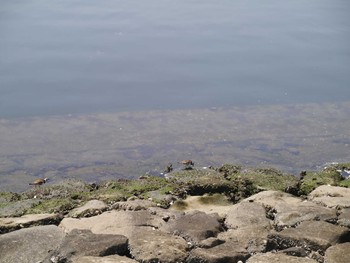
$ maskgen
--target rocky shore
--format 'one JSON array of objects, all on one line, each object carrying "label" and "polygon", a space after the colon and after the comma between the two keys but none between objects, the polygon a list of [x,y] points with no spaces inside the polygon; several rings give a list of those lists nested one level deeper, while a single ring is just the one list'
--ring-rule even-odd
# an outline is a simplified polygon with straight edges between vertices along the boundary
[{"label": "rocky shore", "polygon": [[148,263],[158,262],[167,263],[183,262],[190,263],[229,263],[233,262],[262,263],[274,262],[309,263],[344,263],[350,260],[350,180],[344,179],[339,171],[341,167],[349,168],[350,164],[335,164],[318,171],[304,171],[298,176],[289,175],[274,169],[260,169],[227,164],[216,168],[194,168],[171,172],[164,177],[143,176],[136,180],[119,180],[90,184],[73,179],[54,184],[47,183],[41,187],[34,187],[23,193],[0,192],[0,263],[62,263],[66,262],[83,263],[143,262]]}]

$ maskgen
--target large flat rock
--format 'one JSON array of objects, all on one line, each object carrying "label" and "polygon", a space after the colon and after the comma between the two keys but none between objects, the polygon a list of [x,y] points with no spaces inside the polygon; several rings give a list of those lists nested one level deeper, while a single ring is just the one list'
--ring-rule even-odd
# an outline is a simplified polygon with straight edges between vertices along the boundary
[{"label": "large flat rock", "polygon": [[221,225],[219,221],[219,216],[212,214],[209,215],[203,212],[199,211],[192,211],[173,219],[171,218],[162,230],[178,235],[182,237],[188,241],[195,244],[210,237],[215,237],[219,232],[223,230]]},{"label": "large flat rock", "polygon": [[94,216],[100,214],[108,209],[108,207],[106,203],[102,201],[98,200],[91,200],[87,202],[87,203],[80,207],[78,207],[70,211],[69,215],[72,217],[76,218],[81,217],[85,217]]},{"label": "large flat rock", "polygon": [[325,251],[329,247],[338,243],[344,242],[350,240],[350,234],[349,229],[321,221],[304,221],[294,228],[285,229],[280,232],[275,233],[268,235],[268,242],[270,246],[279,250],[292,247],[300,247],[304,248],[308,251]]},{"label": "large flat rock", "polygon": [[305,258],[290,256],[284,254],[266,253],[264,254],[260,254],[254,255],[248,259],[246,263],[316,263],[318,262],[314,260],[309,258]]},{"label": "large flat rock", "polygon": [[127,254],[128,250],[128,239],[124,236],[120,235],[102,234],[95,234],[88,230],[81,230],[75,229],[65,236],[61,244],[49,257],[51,260],[55,258],[57,262],[70,262],[73,258],[85,256],[100,256],[100,257],[118,254],[119,255],[123,255]]},{"label": "large flat rock", "polygon": [[74,259],[73,259],[72,263],[135,263],[139,262],[124,256],[114,255],[112,256],[99,257],[87,256],[81,257]]},{"label": "large flat rock", "polygon": [[284,203],[289,204],[299,204],[303,201],[301,199],[294,196],[285,192],[268,190],[269,191],[263,191],[251,196],[250,197],[243,200],[242,202],[257,202],[262,204],[266,207],[271,207],[273,208],[278,204]]},{"label": "large flat rock", "polygon": [[346,242],[348,243],[338,244],[337,244],[328,248],[326,251],[325,255],[325,259],[324,263],[348,263],[350,260],[350,242]]},{"label": "large flat rock", "polygon": [[303,221],[314,220],[321,220],[331,222],[337,222],[337,211],[334,209],[328,208],[309,201],[304,201],[297,204],[293,203],[291,204],[283,202],[275,205],[276,214],[275,218],[274,223],[280,230],[285,227],[289,227],[294,226]]},{"label": "large flat rock", "polygon": [[58,224],[61,220],[62,219],[61,215],[55,214],[30,214],[19,217],[14,217],[0,218],[0,234],[6,233],[12,231],[32,226],[44,225],[53,224]]},{"label": "large flat rock", "polygon": [[152,229],[143,227],[134,232],[132,236],[129,241],[129,245],[130,253],[136,260],[140,262],[147,263],[160,262],[165,263],[184,262],[187,256],[187,252],[188,246],[187,242],[183,238],[171,234],[160,231],[156,229]]},{"label": "large flat rock", "polygon": [[266,216],[266,211],[264,207],[261,203],[255,202],[241,202],[231,207],[228,213],[225,221],[225,225],[229,228],[236,229],[241,227],[245,227],[249,226],[256,225],[263,227],[270,228],[271,227],[270,220]]},{"label": "large flat rock", "polygon": [[142,210],[140,211],[109,211],[97,216],[86,218],[77,219],[71,218],[66,218],[62,220],[59,226],[66,232],[70,232],[74,229],[86,229],[91,231],[96,234],[116,234],[123,235],[129,238],[132,234],[139,227],[150,227],[159,228],[165,223],[163,219],[147,210]]},{"label": "large flat rock", "polygon": [[348,188],[325,185],[322,185],[317,188],[309,194],[308,198],[312,201],[319,204],[332,208],[338,207],[339,208],[349,208],[350,206],[350,189]]},{"label": "large flat rock", "polygon": [[46,226],[41,226],[33,227],[25,229],[18,230],[7,234],[0,235],[0,263],[31,263],[42,262],[45,258],[49,256],[50,251],[58,248],[64,237],[64,233],[61,229],[56,226],[52,225],[48,225]]},{"label": "large flat rock", "polygon": [[190,253],[190,255],[187,260],[188,263],[196,263],[200,262],[211,263],[218,263],[222,262],[229,263],[236,263],[240,260],[244,262],[249,256],[249,254],[245,248],[241,243],[231,240],[213,247],[211,248],[199,248],[193,249]]}]

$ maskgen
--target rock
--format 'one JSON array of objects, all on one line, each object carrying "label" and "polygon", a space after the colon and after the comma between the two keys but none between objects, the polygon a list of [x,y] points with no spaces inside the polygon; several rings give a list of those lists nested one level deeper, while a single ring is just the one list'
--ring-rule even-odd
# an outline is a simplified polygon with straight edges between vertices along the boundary
[{"label": "rock", "polygon": [[265,208],[270,207],[274,207],[278,204],[284,203],[291,204],[299,204],[303,201],[301,199],[289,194],[279,191],[274,191],[271,190],[267,191],[263,191],[245,199],[241,202],[257,202],[263,204]]},{"label": "rock", "polygon": [[213,237],[211,237],[201,241],[198,245],[198,247],[203,248],[211,248],[221,244],[225,243],[225,241],[221,239]]},{"label": "rock", "polygon": [[100,214],[108,209],[108,207],[105,202],[98,200],[90,200],[84,205],[80,207],[78,207],[72,210],[68,215],[74,218],[85,217],[94,216]]},{"label": "rock", "polygon": [[[217,213],[221,217],[226,217],[228,211],[231,207],[233,205],[227,201],[225,197],[219,194],[211,196],[189,196],[184,200],[180,200],[174,203],[170,208],[170,210],[185,211],[200,211],[204,212],[208,214],[213,213]],[[208,198],[210,201],[208,202],[207,203]],[[211,200],[209,199],[213,199],[215,200]]]},{"label": "rock", "polygon": [[156,205],[154,202],[147,200],[135,199],[137,200],[131,200],[119,202],[116,202],[116,203],[112,205],[111,209],[120,210],[125,210],[134,211],[145,210],[148,208],[152,207],[156,207]]},{"label": "rock", "polygon": [[290,247],[292,248],[288,248],[283,250],[281,250],[276,253],[283,253],[287,255],[301,257],[307,257],[307,253],[306,250],[300,247]]},{"label": "rock", "polygon": [[222,229],[218,216],[214,214],[209,215],[203,212],[199,211],[192,211],[185,214],[174,219],[170,219],[163,229],[174,234],[182,237],[186,240],[194,244],[199,244],[197,243],[201,241],[210,237],[215,237]]},{"label": "rock", "polygon": [[320,221],[305,221],[299,224],[296,228],[291,228],[285,229],[280,232],[270,234],[268,237],[268,246],[273,249],[284,249],[292,247],[300,247],[304,248],[307,252],[314,251],[319,251],[323,252],[332,245],[350,240],[350,233],[347,228],[331,224],[326,222]]},{"label": "rock", "polygon": [[27,227],[34,226],[42,225],[57,224],[62,220],[62,216],[57,214],[30,214],[19,217],[9,218],[0,218],[0,234],[1,234]]},{"label": "rock", "polygon": [[329,222],[336,222],[337,218],[336,210],[322,206],[312,202],[303,200],[286,193],[275,191],[264,191],[266,192],[261,192],[246,199],[241,203],[254,202],[263,204],[268,213],[269,218],[274,219],[274,225],[280,230],[285,227],[289,227],[294,226],[299,223],[303,221],[310,220],[323,220]]},{"label": "rock", "polygon": [[245,248],[240,244],[236,242],[231,240],[221,244],[208,249],[202,248],[197,248],[192,250],[187,260],[188,263],[196,263],[200,262],[211,263],[217,263],[221,262],[230,263],[236,263],[240,260],[245,261],[249,256],[249,254]]},{"label": "rock", "polygon": [[266,218],[266,213],[265,209],[262,204],[254,202],[241,202],[231,207],[228,212],[227,217],[225,221],[225,225],[229,228],[235,229],[248,226],[256,225],[267,228],[271,228],[270,220]]},{"label": "rock", "polygon": [[284,202],[280,204],[276,204],[274,207],[276,214],[274,224],[280,229],[287,227],[295,226],[297,224],[303,221],[312,220],[321,220],[329,222],[337,222],[337,214],[335,209],[328,208],[314,203],[309,201],[304,201],[297,204],[289,204]]},{"label": "rock", "polygon": [[228,231],[219,233],[217,237],[222,240],[226,242],[232,241],[244,248],[251,254],[262,252],[266,252],[267,240],[268,235],[272,229],[270,227],[266,227],[257,225],[253,225],[251,226],[247,225],[246,227],[241,227],[237,229],[228,229]]},{"label": "rock", "polygon": [[317,188],[309,194],[308,199],[316,203],[332,208],[336,207],[341,208],[349,208],[350,206],[350,189],[348,188],[325,185],[322,185]]},{"label": "rock", "polygon": [[59,226],[65,230],[65,232],[69,232],[75,229],[87,229],[91,231],[96,234],[118,234],[123,235],[129,238],[132,234],[139,227],[143,227],[158,228],[162,226],[166,222],[161,218],[153,214],[147,210],[143,210],[139,211],[111,211],[105,212],[100,215],[92,217],[86,218],[77,219],[69,218],[64,218],[61,222]]},{"label": "rock", "polygon": [[19,201],[6,203],[6,205],[2,206],[0,206],[0,217],[15,217],[22,216],[27,210],[36,205],[40,203],[40,200],[36,199],[26,199],[28,200],[23,200]]},{"label": "rock", "polygon": [[49,255],[49,251],[57,249],[64,237],[64,233],[61,229],[56,226],[52,225],[45,226],[41,226],[33,227],[25,229],[18,230],[7,234],[0,235],[0,263],[12,263],[17,262],[26,263],[41,262]]},{"label": "rock", "polygon": [[[59,248],[51,254],[48,258],[52,260],[52,259],[56,259],[57,262],[70,262],[74,257],[91,256],[100,256],[100,257],[118,254],[119,255],[125,255],[128,250],[128,240],[125,236],[119,235],[98,234],[94,234],[88,230],[79,230],[75,229],[68,234],[63,240]],[[48,263],[51,261],[47,260]]]},{"label": "rock", "polygon": [[279,263],[283,262],[290,263],[316,263],[318,262],[314,260],[309,258],[304,258],[296,257],[278,253],[273,253],[269,252],[269,253],[253,255],[252,257],[248,259],[246,263]]},{"label": "rock", "polygon": [[339,211],[338,221],[337,223],[342,226],[344,226],[350,228],[350,208],[344,208]]},{"label": "rock", "polygon": [[325,259],[324,263],[348,263],[350,258],[350,244],[348,241],[347,243],[339,244],[329,247],[326,251],[325,255]]},{"label": "rock", "polygon": [[88,256],[80,257],[76,259],[73,260],[72,263],[135,263],[139,262],[124,256],[114,255],[113,256],[97,257]]},{"label": "rock", "polygon": [[130,253],[137,261],[147,263],[158,262],[167,263],[180,262],[184,262],[187,256],[187,251],[188,247],[187,243],[183,238],[167,233],[161,231],[143,227],[138,229],[133,234],[129,241],[130,243],[129,247],[130,249]]}]

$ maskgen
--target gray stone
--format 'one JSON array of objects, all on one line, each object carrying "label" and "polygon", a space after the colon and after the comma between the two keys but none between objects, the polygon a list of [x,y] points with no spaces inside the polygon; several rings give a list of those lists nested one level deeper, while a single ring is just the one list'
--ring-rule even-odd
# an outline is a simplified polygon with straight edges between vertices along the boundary
[{"label": "gray stone", "polygon": [[153,230],[149,228],[143,227],[136,230],[133,234],[129,241],[130,245],[129,244],[130,253],[136,260],[141,262],[146,263],[160,262],[165,263],[184,262],[187,256],[187,251],[188,247],[187,243],[183,238],[167,233],[157,230]]},{"label": "gray stone", "polygon": [[202,248],[197,248],[192,250],[187,260],[188,263],[198,263],[202,262],[209,263],[236,263],[241,260],[244,261],[249,257],[249,254],[245,248],[239,243],[232,240],[221,244],[208,249]]},{"label": "gray stone", "polygon": [[272,228],[258,225],[250,225],[252,226],[243,227],[236,229],[228,229],[228,231],[224,232],[218,234],[218,238],[223,240],[227,242],[232,241],[244,248],[251,254],[267,251],[266,250],[268,235]]},{"label": "gray stone", "polygon": [[210,238],[203,240],[198,244],[198,247],[203,248],[211,248],[221,244],[225,243],[225,241],[221,239],[213,237],[210,237]]},{"label": "gray stone", "polygon": [[318,262],[314,260],[309,258],[303,258],[291,256],[285,254],[275,253],[266,253],[264,254],[259,254],[253,255],[251,258],[250,257],[246,263],[285,263],[316,263]]},{"label": "gray stone", "polygon": [[111,211],[105,212],[100,215],[92,217],[86,218],[77,219],[71,218],[64,218],[61,222],[59,226],[65,230],[65,232],[69,232],[75,229],[87,229],[91,231],[96,234],[118,234],[123,235],[129,238],[132,234],[135,231],[140,227],[160,228],[163,224],[167,223],[159,216],[153,214],[149,211],[145,210],[139,211]]},{"label": "gray stone", "polygon": [[339,244],[329,247],[326,251],[324,259],[325,259],[324,263],[348,263],[350,258],[350,242],[346,242],[348,243]]},{"label": "gray stone", "polygon": [[342,226],[344,226],[350,228],[350,208],[345,208],[343,209],[342,209],[338,212],[340,213],[338,217],[338,221],[337,223]]},{"label": "gray stone", "polygon": [[218,215],[214,214],[209,215],[203,212],[199,211],[192,211],[185,214],[174,219],[170,219],[163,229],[176,235],[178,235],[190,242],[196,244],[201,241],[210,237],[215,237],[222,229],[219,219]]},{"label": "gray stone", "polygon": [[228,212],[227,217],[225,223],[228,228],[236,229],[241,227],[245,227],[254,225],[258,225],[264,227],[271,228],[270,220],[266,218],[266,213],[265,209],[262,204],[254,202],[242,202],[233,206],[232,206]]},{"label": "gray stone", "polygon": [[270,207],[273,208],[278,204],[284,203],[291,204],[298,204],[302,202],[302,200],[290,194],[279,191],[274,191],[271,190],[267,191],[263,191],[243,200],[242,202],[257,202],[263,204],[266,208]]},{"label": "gray stone", "polygon": [[18,230],[7,234],[0,235],[0,263],[31,263],[42,262],[45,258],[49,256],[49,251],[57,249],[61,242],[64,237],[64,233],[61,229],[56,226],[52,225],[45,226],[41,226]]},{"label": "gray stone", "polygon": [[124,256],[114,255],[112,256],[100,257],[86,256],[77,258],[72,261],[72,263],[135,263],[139,262]]},{"label": "gray stone", "polygon": [[309,194],[308,198],[312,201],[319,204],[332,208],[349,208],[350,206],[350,189],[348,188],[325,185],[322,185],[317,188]]},{"label": "gray stone", "polygon": [[0,218],[0,234],[6,233],[9,232],[23,228],[32,226],[45,225],[53,224],[57,224],[62,220],[62,216],[57,214],[30,214],[19,217],[7,218]]},{"label": "gray stone", "polygon": [[279,250],[292,247],[301,247],[309,251],[324,251],[330,246],[340,242],[344,242],[350,239],[350,233],[347,228],[331,224],[326,222],[320,221],[305,221],[299,224],[296,228],[291,228],[285,229],[280,232],[275,233],[268,235],[268,246]]},{"label": "gray stone", "polygon": [[120,255],[125,255],[128,250],[128,240],[125,236],[119,235],[98,234],[94,234],[88,230],[77,230],[77,229],[70,232],[63,240],[59,248],[49,256],[49,259],[56,259],[57,262],[70,262],[73,257],[90,256],[100,256],[100,257],[117,254]]},{"label": "gray stone", "polygon": [[276,204],[274,207],[277,213],[274,222],[276,226],[280,229],[284,227],[289,227],[294,226],[299,223],[303,221],[312,220],[321,220],[329,222],[337,222],[337,216],[335,209],[328,208],[309,201],[305,201],[297,204],[290,204],[286,203]]},{"label": "gray stone", "polygon": [[78,207],[72,210],[69,214],[69,216],[74,217],[72,218],[85,217],[94,216],[100,214],[108,209],[108,206],[103,201],[97,200],[90,200],[84,205],[80,207]]}]

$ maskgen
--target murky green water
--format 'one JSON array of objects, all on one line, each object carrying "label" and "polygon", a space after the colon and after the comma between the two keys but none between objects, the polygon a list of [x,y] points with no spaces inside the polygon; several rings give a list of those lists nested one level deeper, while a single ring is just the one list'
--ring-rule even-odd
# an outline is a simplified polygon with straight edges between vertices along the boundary
[{"label": "murky green water", "polygon": [[28,188],[28,182],[38,177],[49,177],[53,182],[68,178],[80,178],[87,181],[94,181],[117,178],[135,178],[147,172],[155,173],[162,172],[169,162],[173,163],[176,169],[181,167],[175,162],[185,159],[192,159],[197,166],[219,165],[223,163],[236,163],[246,165],[273,166],[288,172],[297,173],[303,169],[312,169],[331,161],[350,161],[350,102],[334,104],[313,104],[262,106],[181,110],[166,110],[87,115],[73,115],[6,120],[0,120],[1,145],[0,152],[0,190],[23,190]]}]

